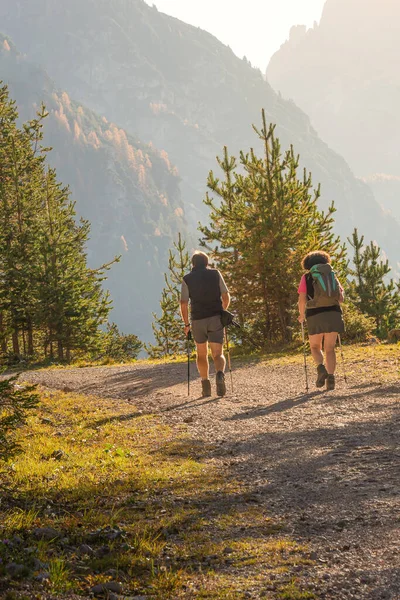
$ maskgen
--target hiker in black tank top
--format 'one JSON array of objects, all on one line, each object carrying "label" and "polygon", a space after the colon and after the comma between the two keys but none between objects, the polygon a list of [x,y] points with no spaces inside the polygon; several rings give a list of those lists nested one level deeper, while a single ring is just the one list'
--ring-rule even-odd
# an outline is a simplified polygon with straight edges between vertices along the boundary
[{"label": "hiker in black tank top", "polygon": [[[327,390],[333,390],[335,386],[336,355],[335,348],[338,336],[344,332],[344,325],[341,306],[344,299],[344,291],[331,266],[331,258],[326,252],[318,251],[307,254],[302,262],[302,266],[307,272],[302,278],[298,289],[299,297],[299,323],[306,321],[309,337],[311,353],[317,365],[317,374],[316,387],[322,387],[326,384]],[[325,367],[322,347],[324,347],[326,362]]]},{"label": "hiker in black tank top", "polygon": [[[221,321],[221,311],[228,308],[230,301],[230,296],[220,271],[208,267],[208,256],[202,252],[195,252],[192,258],[192,271],[184,277],[181,290],[181,312],[184,323],[184,329],[186,337],[192,331],[196,345],[198,370],[202,379],[202,396],[211,396],[211,383],[209,379],[208,345],[209,343],[216,371],[217,396],[224,396],[226,392],[225,379],[224,375],[226,363],[223,352],[224,330]],[[191,311],[191,325],[189,321],[189,300]]]}]

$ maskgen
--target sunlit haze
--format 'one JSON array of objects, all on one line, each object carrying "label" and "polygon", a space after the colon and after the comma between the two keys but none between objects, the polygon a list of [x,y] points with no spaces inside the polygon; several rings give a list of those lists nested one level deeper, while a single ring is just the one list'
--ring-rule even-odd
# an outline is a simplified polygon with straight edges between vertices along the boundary
[{"label": "sunlit haze", "polygon": [[271,56],[287,38],[291,26],[301,24],[311,27],[315,21],[319,21],[325,0],[248,0],[243,3],[230,0],[146,0],[150,5],[155,4],[159,10],[186,22],[210,32],[225,44],[230,46],[235,53],[240,57],[246,56],[254,66],[258,67],[264,72]]}]

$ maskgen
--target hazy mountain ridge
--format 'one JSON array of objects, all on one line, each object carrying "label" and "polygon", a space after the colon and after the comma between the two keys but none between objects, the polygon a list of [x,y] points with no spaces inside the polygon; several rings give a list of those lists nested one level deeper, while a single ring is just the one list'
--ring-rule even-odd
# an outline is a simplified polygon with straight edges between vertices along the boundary
[{"label": "hazy mountain ridge", "polygon": [[292,143],[301,156],[302,162],[313,174],[314,181],[322,184],[322,206],[334,200],[339,210],[337,214],[337,230],[347,236],[355,225],[378,238],[391,254],[399,245],[400,229],[387,219],[367,186],[356,180],[345,161],[320,140],[310,124],[308,117],[291,102],[280,98],[258,72],[210,34],[159,12],[140,0],[71,0],[67,3],[56,0],[3,0],[0,6],[0,18],[6,31],[14,36],[23,49],[55,77],[70,94],[144,140],[166,149],[180,173],[186,214],[192,226],[207,215],[201,201],[206,189],[206,179],[209,169],[215,167],[215,158],[226,144],[232,154],[258,144],[250,124],[259,122],[261,107],[265,108],[269,119],[277,124],[277,132],[284,148]]},{"label": "hazy mountain ridge", "polygon": [[166,154],[136,140],[119,127],[73,101],[66,92],[59,91],[43,70],[33,65],[18,52],[10,40],[0,34],[0,78],[9,85],[10,94],[17,102],[21,120],[31,119],[43,101],[50,115],[45,122],[45,144],[54,147],[49,156],[50,165],[56,167],[59,179],[70,186],[73,198],[77,203],[78,215],[88,218],[92,225],[91,241],[88,249],[89,263],[94,266],[110,260],[117,254],[122,254],[121,263],[113,267],[106,285],[110,290],[114,301],[115,310],[112,316],[123,328],[143,334],[148,332],[149,325],[148,310],[157,308],[163,273],[166,267],[167,251],[179,230],[185,231],[185,225],[177,175]]},{"label": "hazy mountain ridge", "polygon": [[[369,181],[376,174],[400,177],[400,151],[398,141],[400,134],[400,120],[398,116],[398,108],[400,101],[400,78],[398,70],[398,57],[400,50],[400,5],[390,0],[326,0],[320,24],[307,31],[305,27],[293,28],[289,39],[272,58],[267,70],[267,77],[271,84],[285,96],[291,98],[308,113],[319,134],[337,151],[343,155],[357,175]],[[374,189],[379,202],[391,209],[400,220],[400,206],[391,204],[387,185],[379,185],[379,175],[374,179]]]},{"label": "hazy mountain ridge", "polygon": [[[0,17],[3,28],[36,63],[41,64],[68,94],[144,141],[166,150],[179,171],[185,214],[193,229],[199,219],[204,220],[208,217],[202,202],[205,193],[208,170],[216,167],[215,157],[226,143],[232,155],[252,147],[259,149],[251,124],[259,124],[261,107],[265,108],[269,121],[276,123],[283,149],[293,144],[296,152],[300,153],[303,166],[312,171],[314,183],[322,183],[321,206],[327,206],[333,199],[338,209],[336,216],[336,230],[345,239],[356,225],[369,239],[376,239],[391,258],[400,255],[400,226],[380,208],[368,186],[355,178],[347,163],[317,136],[306,114],[291,101],[283,100],[263,78],[261,73],[242,60],[210,34],[159,12],[140,0],[71,0],[67,3],[56,0],[1,0]],[[140,310],[131,317],[149,326],[153,309],[158,299],[146,306],[143,300],[145,293],[153,300],[154,294],[148,290],[158,290],[162,283],[159,272],[151,269],[152,287],[144,289],[139,299]],[[129,294],[120,292],[124,315],[133,307],[139,294],[129,298]],[[145,251],[139,248],[138,263],[146,269],[146,254],[153,256],[150,237]],[[113,278],[126,278],[116,266]],[[92,194],[88,194],[88,218],[93,200]],[[165,265],[167,242],[165,238],[164,255],[158,254]],[[136,252],[137,246],[127,244]],[[109,222],[115,217],[109,212]]]},{"label": "hazy mountain ridge", "polygon": [[386,212],[390,211],[391,214],[400,222],[400,204],[399,200],[400,196],[400,176],[393,175],[389,175],[382,173],[377,173],[362,179],[366,182],[373,191],[375,195],[382,207]]}]

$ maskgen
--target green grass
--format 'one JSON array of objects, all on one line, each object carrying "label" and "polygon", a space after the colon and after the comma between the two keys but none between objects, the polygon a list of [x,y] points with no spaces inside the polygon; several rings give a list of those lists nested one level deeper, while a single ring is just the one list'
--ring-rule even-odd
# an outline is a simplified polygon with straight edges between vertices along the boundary
[{"label": "green grass", "polygon": [[[61,592],[65,592],[72,588],[71,573],[68,567],[67,567],[65,559],[62,557],[55,557],[49,561],[49,565],[48,570],[50,577],[50,582],[51,588],[53,593]],[[47,557],[41,557],[44,559]]]},{"label": "green grass", "polygon": [[283,586],[278,594],[278,598],[281,600],[312,600],[317,597],[311,592],[307,591],[303,591],[298,588],[296,582],[292,581],[289,585]]},{"label": "green grass", "polygon": [[[293,567],[309,563],[307,549],[285,535],[280,526],[258,507],[248,506],[245,501],[247,492],[239,483],[196,456],[207,456],[206,447],[199,453],[199,444],[149,416],[137,416],[135,408],[122,402],[59,392],[42,391],[40,407],[19,435],[24,444],[24,453],[5,469],[3,480],[10,490],[0,505],[0,556],[2,565],[12,562],[24,563],[34,576],[35,559],[43,563],[50,577],[48,587],[54,598],[67,598],[72,593],[87,595],[93,585],[116,579],[121,582],[125,596],[142,594],[157,600],[201,598],[218,600],[241,599],[248,588],[261,590],[273,572],[286,574],[289,586]],[[28,592],[40,594],[40,586],[32,579],[10,583],[4,570],[0,569],[0,592],[12,585],[16,600]],[[33,533],[37,527],[54,527],[61,536],[40,541]],[[13,547],[1,541],[12,539],[17,534],[24,542]],[[84,555],[79,549],[83,543],[92,550]],[[54,458],[55,452],[61,450],[60,459]],[[23,550],[31,547],[30,554],[25,556]]]}]

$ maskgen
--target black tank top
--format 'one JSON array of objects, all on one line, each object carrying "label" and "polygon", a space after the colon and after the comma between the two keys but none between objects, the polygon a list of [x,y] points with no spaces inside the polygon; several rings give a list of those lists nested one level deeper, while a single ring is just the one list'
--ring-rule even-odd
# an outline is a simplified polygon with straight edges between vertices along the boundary
[{"label": "black tank top", "polygon": [[222,303],[220,287],[220,276],[218,270],[204,267],[199,268],[193,268],[191,272],[183,278],[188,287],[191,304],[191,314],[192,320],[198,320],[211,317],[220,314],[222,310]]}]

